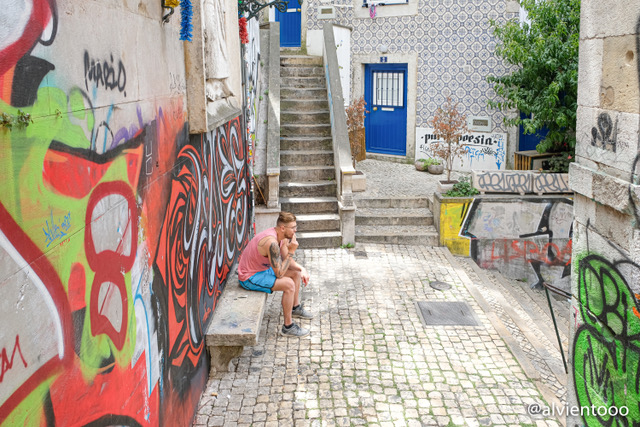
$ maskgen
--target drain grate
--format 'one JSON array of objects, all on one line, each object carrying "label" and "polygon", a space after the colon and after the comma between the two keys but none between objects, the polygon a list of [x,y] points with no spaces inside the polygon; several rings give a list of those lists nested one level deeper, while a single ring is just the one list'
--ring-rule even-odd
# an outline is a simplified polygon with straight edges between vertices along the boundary
[{"label": "drain grate", "polygon": [[469,305],[465,302],[456,301],[452,302],[446,301],[433,302],[417,301],[418,311],[425,326],[438,325],[473,326],[480,326],[474,312]]},{"label": "drain grate", "polygon": [[447,283],[440,281],[434,281],[430,282],[430,287],[437,290],[442,290],[442,291],[451,289],[451,285]]},{"label": "drain grate", "polygon": [[362,250],[358,251],[354,251],[354,257],[357,259],[368,259],[368,255],[367,255],[366,251]]}]

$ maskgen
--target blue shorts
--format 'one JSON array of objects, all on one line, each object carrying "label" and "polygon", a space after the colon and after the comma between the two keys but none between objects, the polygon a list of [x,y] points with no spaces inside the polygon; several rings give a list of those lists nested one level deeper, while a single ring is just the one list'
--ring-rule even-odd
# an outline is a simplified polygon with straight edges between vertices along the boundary
[{"label": "blue shorts", "polygon": [[244,281],[238,281],[243,288],[248,290],[265,292],[270,294],[274,291],[272,289],[274,285],[276,280],[276,276],[272,268],[270,266],[267,270],[256,273],[248,279]]}]

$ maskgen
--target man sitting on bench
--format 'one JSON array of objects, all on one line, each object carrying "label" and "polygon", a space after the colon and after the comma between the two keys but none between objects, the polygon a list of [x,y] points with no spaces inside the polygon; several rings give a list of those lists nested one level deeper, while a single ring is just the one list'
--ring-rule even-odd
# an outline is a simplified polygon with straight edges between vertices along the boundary
[{"label": "man sitting on bench", "polygon": [[309,275],[306,269],[295,262],[292,257],[298,246],[295,234],[297,230],[296,217],[290,212],[280,212],[276,226],[258,233],[249,243],[240,256],[238,268],[238,276],[240,285],[245,289],[266,292],[283,291],[282,302],[284,318],[284,324],[280,331],[281,335],[289,337],[302,337],[309,334],[309,330],[302,328],[292,321],[292,317],[311,319],[315,316],[305,310],[299,300],[301,282],[308,285]]}]

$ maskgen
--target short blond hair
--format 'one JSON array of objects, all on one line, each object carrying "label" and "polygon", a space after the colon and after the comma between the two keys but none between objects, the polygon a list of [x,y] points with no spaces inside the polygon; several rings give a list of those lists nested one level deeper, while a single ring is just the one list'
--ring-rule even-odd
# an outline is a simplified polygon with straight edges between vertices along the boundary
[{"label": "short blond hair", "polygon": [[293,213],[282,211],[279,214],[277,221],[277,226],[288,224],[293,222],[296,221],[296,217]]}]

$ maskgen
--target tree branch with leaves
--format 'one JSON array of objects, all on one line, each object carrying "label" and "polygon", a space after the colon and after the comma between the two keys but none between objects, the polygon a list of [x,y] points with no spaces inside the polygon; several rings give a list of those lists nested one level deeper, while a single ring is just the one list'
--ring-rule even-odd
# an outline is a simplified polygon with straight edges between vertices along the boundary
[{"label": "tree branch with leaves", "polygon": [[504,123],[509,126],[523,126],[524,134],[534,134],[546,127],[549,133],[537,146],[537,152],[575,152],[576,137],[579,27],[580,21],[580,0],[520,0],[520,4],[527,11],[528,21],[520,23],[517,19],[499,25],[495,20],[490,21],[494,36],[498,39],[499,43],[496,48],[496,55],[515,68],[513,72],[503,76],[488,76],[488,82],[493,83],[496,94],[504,100],[489,100],[488,105],[499,110],[509,112],[515,109],[524,114],[525,118],[505,116]]}]

